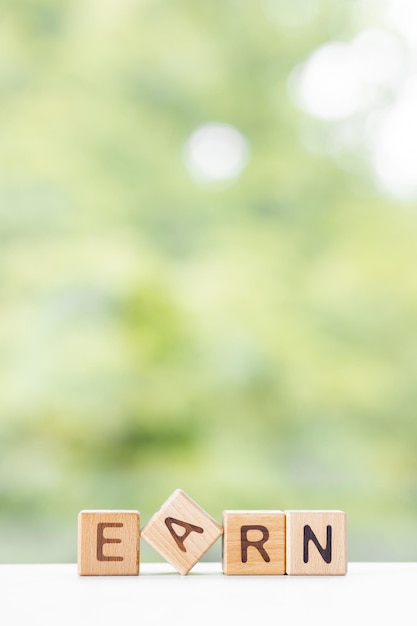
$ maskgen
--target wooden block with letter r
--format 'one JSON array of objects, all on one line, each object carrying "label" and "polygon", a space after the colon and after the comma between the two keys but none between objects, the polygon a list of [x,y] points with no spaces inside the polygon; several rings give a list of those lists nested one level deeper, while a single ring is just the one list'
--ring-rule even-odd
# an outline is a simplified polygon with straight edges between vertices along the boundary
[{"label": "wooden block with letter r", "polygon": [[327,511],[292,510],[285,511],[286,517],[287,539],[287,574],[292,575],[345,575],[347,571],[347,543],[346,514],[342,511],[331,510]]},{"label": "wooden block with letter r", "polygon": [[80,511],[78,518],[78,573],[83,576],[94,575],[100,576],[125,575],[139,575],[139,553],[140,515],[138,511],[126,511],[118,510],[112,511],[92,510],[90,511]]},{"label": "wooden block with letter r", "polygon": [[223,516],[224,533],[223,538],[223,572],[227,575],[285,575],[285,514],[281,511],[254,511],[224,511]]},{"label": "wooden block with letter r", "polygon": [[168,499],[149,521],[141,531],[141,537],[171,564],[181,575],[186,575],[190,570],[222,534],[223,528],[183,491],[178,488]]}]

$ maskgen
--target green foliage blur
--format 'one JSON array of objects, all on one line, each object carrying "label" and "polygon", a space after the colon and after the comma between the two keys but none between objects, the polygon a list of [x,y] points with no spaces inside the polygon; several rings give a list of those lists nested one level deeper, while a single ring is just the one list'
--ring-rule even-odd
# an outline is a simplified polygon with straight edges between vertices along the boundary
[{"label": "green foliage blur", "polygon": [[[300,129],[317,124],[296,108],[289,95],[288,80],[293,68],[330,37],[343,39],[354,32],[350,1],[323,0],[315,19],[294,30],[269,20],[261,1],[241,0],[2,0],[0,14],[0,562],[76,561],[77,512],[82,509],[139,509],[144,524],[175,488],[182,488],[220,522],[222,509],[343,509],[349,516],[349,560],[417,560],[417,282],[413,271],[417,261],[417,224],[415,206],[405,206],[377,191],[360,157],[347,154],[343,162],[307,151],[300,138]],[[236,127],[248,141],[251,158],[239,177],[227,184],[198,182],[186,168],[183,146],[197,127],[218,120]],[[143,560],[160,560],[157,554],[143,545]],[[220,544],[206,558],[220,559]]]}]

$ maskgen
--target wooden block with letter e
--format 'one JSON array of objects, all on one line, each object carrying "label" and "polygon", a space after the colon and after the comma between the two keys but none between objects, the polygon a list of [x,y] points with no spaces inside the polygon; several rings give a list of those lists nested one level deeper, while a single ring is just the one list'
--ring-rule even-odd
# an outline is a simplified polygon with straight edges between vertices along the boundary
[{"label": "wooden block with letter e", "polygon": [[177,489],[147,523],[141,532],[141,537],[169,562],[173,567],[183,575],[187,574],[190,570],[222,534],[223,528],[212,518],[195,502],[181,490]]},{"label": "wooden block with letter e", "polygon": [[257,511],[224,511],[223,516],[224,533],[223,538],[223,572],[227,575],[285,575],[285,514],[281,511]]},{"label": "wooden block with letter e", "polygon": [[287,540],[287,574],[292,575],[345,575],[347,571],[347,547],[346,514],[342,511],[324,511],[293,510],[285,512],[286,516]]},{"label": "wooden block with letter e", "polygon": [[80,511],[78,518],[78,573],[83,576],[94,575],[100,576],[125,575],[139,575],[139,551],[140,515],[138,511],[124,511],[120,510],[110,511],[93,510],[91,511]]}]

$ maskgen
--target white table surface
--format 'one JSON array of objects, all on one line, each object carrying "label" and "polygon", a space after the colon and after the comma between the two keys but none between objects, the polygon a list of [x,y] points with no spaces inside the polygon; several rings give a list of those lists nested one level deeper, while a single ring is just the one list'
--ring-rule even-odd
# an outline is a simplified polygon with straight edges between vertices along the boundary
[{"label": "white table surface", "polygon": [[222,575],[220,563],[198,563],[186,577],[178,575],[167,563],[141,563],[141,574],[137,577],[78,577],[76,564],[32,565],[0,565],[0,623],[9,626],[45,626],[78,625],[118,626],[131,624],[144,626],[163,625],[229,624],[233,626],[259,626],[267,621],[272,624],[301,624],[305,621],[310,625],[351,624],[375,626],[379,624],[406,624],[412,626],[417,625],[417,563],[349,563],[348,574],[343,577],[299,577],[281,576],[235,577]]}]

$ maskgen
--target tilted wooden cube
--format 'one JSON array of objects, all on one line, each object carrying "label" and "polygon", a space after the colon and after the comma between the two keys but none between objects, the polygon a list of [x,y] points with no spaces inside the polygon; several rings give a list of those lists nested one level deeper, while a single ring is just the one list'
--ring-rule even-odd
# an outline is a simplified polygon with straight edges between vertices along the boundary
[{"label": "tilted wooden cube", "polygon": [[140,515],[138,511],[124,511],[120,510],[108,511],[93,510],[91,511],[80,511],[78,518],[78,573],[82,576],[96,575],[100,576],[123,575],[139,575],[139,557]]},{"label": "tilted wooden cube", "polygon": [[346,514],[342,511],[325,511],[291,510],[286,512],[286,538],[287,548],[286,552],[287,570],[288,575],[345,575],[347,571],[347,543]]},{"label": "tilted wooden cube", "polygon": [[187,574],[198,561],[222,534],[223,528],[183,491],[178,488],[168,499],[149,521],[141,531],[141,537],[171,564],[178,571],[183,575]]},{"label": "tilted wooden cube", "polygon": [[224,511],[223,516],[224,533],[223,538],[223,572],[228,575],[285,575],[285,514],[281,511],[252,511]]}]

